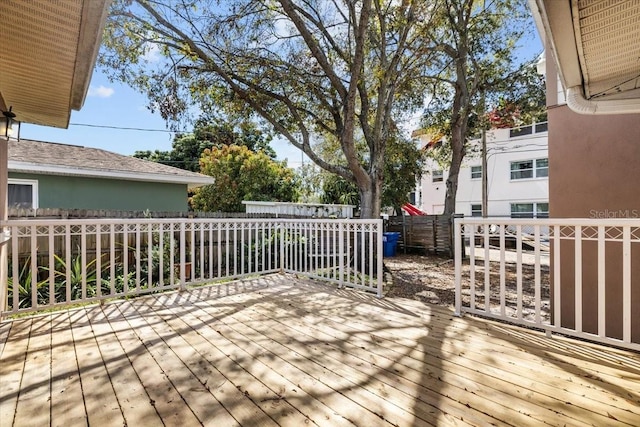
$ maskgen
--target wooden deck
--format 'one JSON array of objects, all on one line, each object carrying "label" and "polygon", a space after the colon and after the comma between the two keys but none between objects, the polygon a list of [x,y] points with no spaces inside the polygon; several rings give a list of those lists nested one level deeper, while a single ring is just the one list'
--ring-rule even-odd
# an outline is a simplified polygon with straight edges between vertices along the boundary
[{"label": "wooden deck", "polygon": [[90,425],[95,426],[233,426],[316,426],[529,425],[640,425],[640,355],[530,331],[472,317],[455,318],[449,310],[407,300],[375,297],[287,276],[275,275],[249,281],[200,288],[188,292],[163,294],[1,323],[0,329],[0,426]]}]

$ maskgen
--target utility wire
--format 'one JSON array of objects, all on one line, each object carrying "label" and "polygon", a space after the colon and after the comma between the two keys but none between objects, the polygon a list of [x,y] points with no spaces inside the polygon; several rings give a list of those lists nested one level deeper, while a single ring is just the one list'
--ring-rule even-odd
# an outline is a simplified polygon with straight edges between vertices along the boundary
[{"label": "utility wire", "polygon": [[189,133],[189,131],[180,130],[158,129],[141,128],[129,127],[124,127],[105,125],[101,125],[81,123],[70,123],[70,126],[80,126],[96,128],[103,128],[119,130],[143,131],[148,132],[155,132],[170,133],[174,134],[177,133]]}]

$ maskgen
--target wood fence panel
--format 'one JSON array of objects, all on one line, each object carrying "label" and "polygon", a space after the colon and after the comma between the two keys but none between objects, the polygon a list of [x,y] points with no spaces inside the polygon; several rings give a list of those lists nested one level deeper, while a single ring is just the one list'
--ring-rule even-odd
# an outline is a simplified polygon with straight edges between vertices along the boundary
[{"label": "wood fence panel", "polygon": [[451,222],[449,217],[444,215],[408,216],[398,216],[390,217],[387,224],[387,232],[400,232],[399,246],[404,249],[422,249],[428,252],[435,253],[449,254],[452,252],[451,243]]}]

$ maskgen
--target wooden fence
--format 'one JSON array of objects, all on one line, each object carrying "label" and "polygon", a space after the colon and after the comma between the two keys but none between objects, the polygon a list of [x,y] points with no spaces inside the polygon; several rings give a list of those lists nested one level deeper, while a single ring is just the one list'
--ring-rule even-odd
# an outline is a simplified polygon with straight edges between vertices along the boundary
[{"label": "wooden fence", "polygon": [[452,255],[451,234],[452,230],[451,217],[443,215],[409,216],[408,215],[390,217],[387,224],[387,232],[400,232],[399,247],[405,251],[408,249],[421,249],[433,253]]},{"label": "wooden fence", "polygon": [[[9,219],[146,219],[153,218],[162,219],[193,218],[211,218],[215,219],[238,218],[275,218],[275,214],[262,213],[226,212],[198,212],[190,211],[168,212],[133,211],[111,210],[71,209],[49,208],[28,209],[20,208],[8,208],[8,215]],[[281,218],[296,218],[299,216],[289,215],[280,215]]]}]

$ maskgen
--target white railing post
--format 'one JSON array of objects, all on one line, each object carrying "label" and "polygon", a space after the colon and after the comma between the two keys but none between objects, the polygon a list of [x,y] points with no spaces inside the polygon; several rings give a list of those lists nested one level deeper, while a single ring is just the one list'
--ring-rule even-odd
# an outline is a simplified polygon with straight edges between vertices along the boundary
[{"label": "white railing post", "polygon": [[598,301],[598,335],[604,338],[606,335],[606,293],[605,282],[606,278],[605,243],[606,231],[605,227],[600,225],[598,228]]},{"label": "white railing post", "polygon": [[[454,218],[454,250],[455,280],[455,316],[462,316],[462,312],[461,308],[462,302],[462,252],[463,254],[462,224],[463,218]],[[473,242],[470,242],[470,251],[474,251]]]},{"label": "white railing post", "polygon": [[338,282],[338,287],[343,289],[344,285],[345,265],[345,254],[344,249],[345,251],[344,244],[345,236],[344,229],[345,224],[340,219],[339,226],[339,243],[338,241],[339,249],[339,259]]},{"label": "white railing post", "polygon": [[582,309],[583,305],[582,286],[582,229],[581,225],[576,225],[574,229],[574,238],[575,242],[574,257],[575,262],[574,271],[575,280],[574,285],[575,311],[574,309],[575,329],[579,332],[583,332],[583,316]]},{"label": "white railing post", "polygon": [[283,274],[285,270],[285,234],[287,231],[287,227],[285,227],[284,223],[280,223],[276,228],[280,232],[276,234],[279,236],[280,243],[279,241],[279,251],[280,255],[279,266],[280,273]]},{"label": "white railing post", "polygon": [[377,268],[377,295],[379,298],[383,296],[383,280],[384,276],[383,265],[383,243],[382,239],[383,227],[383,220],[379,219],[377,222],[377,233],[374,235],[377,236],[376,252]]},{"label": "white railing post", "polygon": [[626,343],[631,343],[631,330],[632,310],[631,303],[632,299],[631,284],[631,226],[624,226],[623,229],[622,254],[623,267],[622,282],[622,302],[623,308],[622,312],[623,332],[623,341]]},{"label": "white railing post", "polygon": [[180,246],[179,250],[180,264],[180,282],[179,286],[181,291],[186,290],[186,226],[185,221],[180,221],[180,238],[179,242]]},{"label": "white railing post", "polygon": [[561,262],[560,264],[561,256],[561,227],[558,225],[554,225],[553,230],[553,285],[553,323],[556,328],[561,328],[562,324],[561,317]]}]

